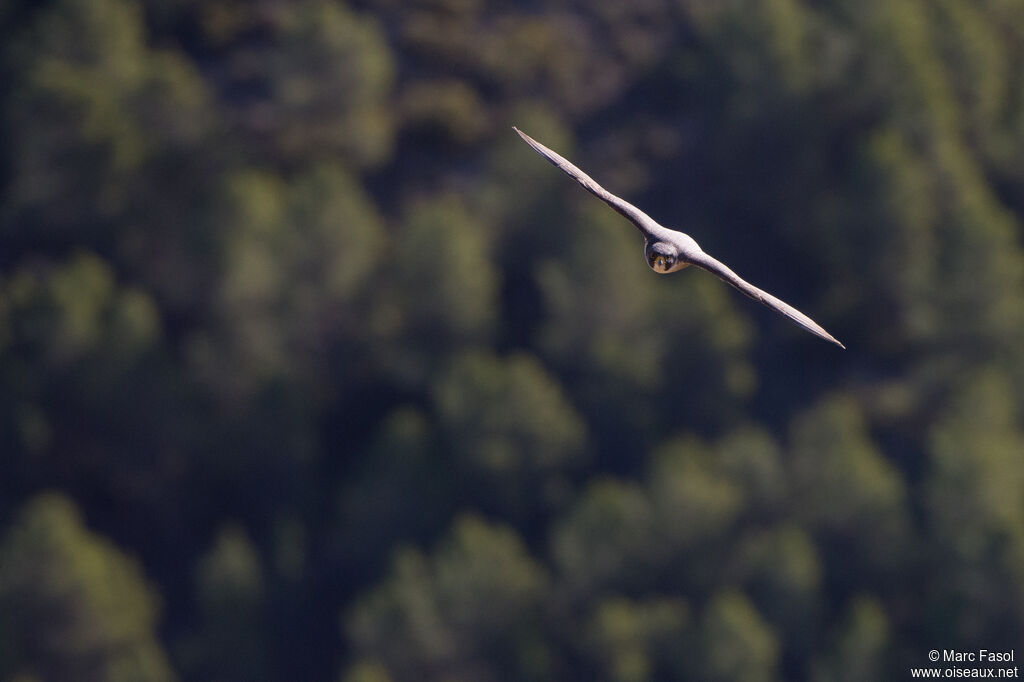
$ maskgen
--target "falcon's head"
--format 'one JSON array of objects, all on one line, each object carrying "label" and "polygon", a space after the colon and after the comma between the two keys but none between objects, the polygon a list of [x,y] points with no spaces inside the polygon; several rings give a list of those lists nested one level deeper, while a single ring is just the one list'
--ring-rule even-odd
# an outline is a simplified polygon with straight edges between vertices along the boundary
[{"label": "falcon's head", "polygon": [[660,274],[666,274],[686,267],[689,263],[685,261],[680,261],[678,255],[677,249],[673,246],[665,242],[655,242],[647,245],[645,249],[646,259],[651,269]]}]

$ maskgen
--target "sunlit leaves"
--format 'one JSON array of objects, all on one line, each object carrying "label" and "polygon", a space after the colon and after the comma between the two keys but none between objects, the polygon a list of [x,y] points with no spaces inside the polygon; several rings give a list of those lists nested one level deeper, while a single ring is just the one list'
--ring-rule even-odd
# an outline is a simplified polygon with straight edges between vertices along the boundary
[{"label": "sunlit leaves", "polygon": [[708,538],[722,534],[737,517],[742,508],[743,500],[741,489],[719,471],[710,448],[696,442],[676,441],[661,447],[652,454],[649,494],[655,506],[661,537],[675,547],[685,548]]},{"label": "sunlit leaves", "polygon": [[[937,524],[936,530],[958,554],[973,560],[980,559],[993,544],[999,544],[1006,535],[1024,540],[1024,476],[1014,464],[1024,445],[1024,433],[1017,420],[1010,388],[1005,378],[989,370],[967,380],[930,433],[931,468],[929,498],[933,522]],[[1018,552],[1024,548],[1015,541]]]},{"label": "sunlit leaves", "polygon": [[702,617],[704,671],[702,677],[709,680],[740,680],[748,682],[767,681],[775,678],[779,657],[779,643],[770,627],[763,620],[745,596],[738,592],[726,591],[715,595]]},{"label": "sunlit leaves", "polygon": [[802,3],[793,0],[770,0],[766,2],[742,2],[722,3],[710,11],[694,13],[699,30],[707,32],[709,41],[729,68],[730,76],[738,81],[734,114],[744,117],[756,115],[754,97],[779,98],[801,90],[811,80],[814,69],[812,58],[813,41],[807,26],[815,19]]},{"label": "sunlit leaves", "polygon": [[557,499],[562,475],[581,464],[586,430],[582,420],[554,380],[534,358],[522,355],[503,360],[481,354],[468,354],[457,360],[451,369],[437,383],[435,394],[439,422],[456,462],[487,492],[486,497],[498,500],[507,513],[523,509],[530,498]]},{"label": "sunlit leaves", "polygon": [[127,557],[107,541],[86,529],[75,505],[69,499],[52,493],[35,497],[9,528],[0,550],[0,638],[7,642],[0,666],[5,678],[22,674],[37,674],[43,679],[77,679],[100,682],[168,681],[176,679],[156,638],[157,599],[136,561]]},{"label": "sunlit leaves", "polygon": [[397,267],[387,273],[404,287],[412,326],[421,328],[429,320],[441,319],[456,337],[467,337],[478,334],[492,321],[496,276],[488,259],[486,234],[483,226],[469,213],[459,200],[453,197],[443,197],[437,200],[415,204],[407,212],[398,237],[394,263]]},{"label": "sunlit leaves", "polygon": [[612,584],[627,586],[637,577],[637,570],[650,562],[647,556],[655,537],[653,533],[654,512],[644,490],[636,485],[607,480],[600,480],[591,484],[575,506],[560,521],[555,528],[552,541],[552,553],[556,564],[565,577],[570,593],[576,592],[585,595],[600,591]]},{"label": "sunlit leaves", "polygon": [[129,287],[119,287],[109,266],[93,254],[80,252],[65,263],[28,265],[16,271],[5,285],[8,319],[6,320],[10,341],[22,349],[31,349],[54,367],[62,367],[91,356],[105,356],[118,364],[126,363],[156,342],[161,331],[158,313],[152,302],[144,293]]},{"label": "sunlit leaves", "polygon": [[906,489],[897,469],[878,450],[872,442],[863,418],[855,404],[841,398],[834,398],[797,417],[792,426],[791,477],[796,515],[814,528],[852,540],[867,560],[885,564],[899,557],[898,551],[907,531]]},{"label": "sunlit leaves", "polygon": [[820,618],[821,590],[826,567],[811,536],[799,526],[789,523],[778,527],[755,531],[740,539],[734,550],[734,564],[737,568],[736,572],[759,610],[787,642],[787,646],[795,651],[805,652],[815,637],[808,626]]},{"label": "sunlit leaves", "polygon": [[389,578],[358,605],[346,624],[361,654],[371,660],[379,656],[393,680],[442,679],[448,676],[490,677],[499,673],[512,673],[523,665],[523,647],[532,646],[526,626],[536,618],[547,579],[542,568],[529,556],[514,531],[470,516],[458,518],[452,530],[430,556],[409,548],[397,553]]},{"label": "sunlit leaves", "polygon": [[400,107],[405,126],[414,130],[440,133],[457,143],[465,144],[478,141],[486,130],[488,121],[486,108],[478,93],[463,82],[455,80],[440,80],[410,85],[403,96]]},{"label": "sunlit leaves", "polygon": [[683,600],[668,598],[637,601],[612,596],[599,604],[588,626],[588,641],[592,650],[591,656],[601,662],[605,679],[621,682],[639,682],[655,679],[660,675],[679,673],[678,667],[683,658],[682,650],[691,612]]},{"label": "sunlit leaves", "polygon": [[939,632],[978,642],[988,630],[987,622],[976,614],[987,614],[986,619],[1006,621],[1024,604],[1024,596],[1019,588],[1024,547],[1024,479],[1017,461],[1024,444],[1024,436],[1007,378],[990,370],[979,372],[963,381],[929,434],[929,470],[925,491],[930,529],[934,536],[936,556],[948,566],[944,579],[936,584],[936,607],[953,616]]},{"label": "sunlit leaves", "polygon": [[[581,449],[583,432],[582,424],[553,381],[536,360],[528,356],[515,356],[504,362],[496,358],[473,354],[460,359],[439,384],[437,394],[438,407],[442,421],[454,431],[453,440],[480,459],[483,468],[494,468],[497,473],[508,473],[511,467],[520,467],[519,453],[526,453],[539,469],[557,467]],[[528,439],[522,442],[502,442],[511,437]]]},{"label": "sunlit leaves", "polygon": [[891,635],[891,626],[882,604],[875,597],[859,596],[850,601],[841,620],[830,637],[830,643],[826,654],[812,662],[810,679],[820,682],[853,682],[866,679],[876,679],[882,676],[885,669],[885,659]]},{"label": "sunlit leaves", "polygon": [[[187,644],[186,664],[193,675],[204,674],[222,679],[243,680],[258,676],[268,667],[265,615],[266,581],[259,555],[244,530],[236,526],[225,526],[218,534],[214,545],[198,562],[195,581],[202,621],[199,632]],[[236,652],[231,656],[223,656],[224,651]]]},{"label": "sunlit leaves", "polygon": [[[486,14],[473,2],[448,7],[431,3],[423,3],[413,7],[396,3],[388,9],[394,14],[400,47],[416,57],[426,68],[443,73],[464,73],[473,81],[498,85],[502,91],[501,100],[538,90],[564,108],[574,112],[591,111],[620,92],[624,85],[625,64],[601,48],[600,29],[583,16],[553,9],[539,14],[515,12]],[[391,4],[385,0],[377,4]]]},{"label": "sunlit leaves", "polygon": [[486,228],[455,196],[442,196],[412,204],[403,216],[390,250],[383,259],[378,275],[374,309],[367,320],[371,330],[384,341],[390,350],[387,365],[382,370],[403,382],[420,382],[452,352],[487,339],[496,315],[497,275],[489,255]]},{"label": "sunlit leaves", "polygon": [[[334,164],[315,167],[289,184],[264,173],[244,172],[228,179],[217,214],[223,241],[223,271],[215,308],[218,320],[216,336],[200,335],[194,341],[194,356],[202,374],[231,393],[250,391],[252,378],[266,379],[282,372],[310,372],[310,358],[324,359],[334,344],[343,339],[366,341],[368,334],[361,319],[365,311],[365,297],[385,246],[383,225],[356,179]],[[239,365],[245,368],[240,376],[236,371]]]},{"label": "sunlit leaves", "polygon": [[[568,595],[596,593],[609,589],[631,591],[656,585],[672,590],[686,590],[722,572],[724,566],[731,564],[732,540],[724,546],[719,540],[730,536],[748,511],[756,519],[761,513],[765,479],[760,476],[751,479],[735,467],[738,458],[757,451],[750,446],[757,445],[769,457],[772,445],[750,433],[746,444],[730,438],[714,445],[693,440],[673,440],[656,449],[642,484],[618,480],[600,480],[592,483],[553,528],[551,543],[552,558],[561,571]],[[745,578],[752,561],[742,543],[736,548],[736,564],[741,567],[736,577]],[[814,562],[813,550],[797,547],[811,558],[797,557],[794,561]],[[687,570],[676,573],[674,566],[685,566]],[[785,489],[772,490],[773,498]]]},{"label": "sunlit leaves", "polygon": [[751,427],[737,427],[719,441],[713,455],[714,469],[742,489],[746,505],[754,511],[771,509],[785,497],[789,479],[778,445],[765,430]]},{"label": "sunlit leaves", "polygon": [[290,160],[340,158],[353,165],[374,164],[383,161],[391,150],[392,118],[388,104],[394,69],[393,59],[376,20],[352,11],[346,4],[321,0],[309,0],[255,10],[222,2],[203,11],[203,25],[213,38],[235,47],[225,53],[220,84],[222,100],[231,121],[248,142],[268,158]]},{"label": "sunlit leaves", "polygon": [[150,49],[138,4],[119,0],[65,0],[47,5],[36,21],[7,47],[6,56],[20,66],[9,120],[17,127],[10,156],[14,180],[0,216],[0,227],[27,233],[26,221],[37,224],[44,234],[22,234],[23,239],[47,242],[47,238],[69,240],[83,227],[97,229],[124,209],[130,197],[131,174],[155,155],[196,141],[209,126],[205,87],[191,63],[175,52]]}]

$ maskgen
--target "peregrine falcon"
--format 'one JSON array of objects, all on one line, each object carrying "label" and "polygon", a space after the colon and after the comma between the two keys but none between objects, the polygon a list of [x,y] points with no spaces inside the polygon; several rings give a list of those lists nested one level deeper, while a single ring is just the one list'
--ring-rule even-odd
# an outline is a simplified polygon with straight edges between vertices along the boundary
[{"label": "peregrine falcon", "polygon": [[644,236],[646,260],[651,269],[660,274],[671,273],[691,265],[696,265],[714,274],[743,293],[784,315],[809,332],[844,349],[843,345],[809,317],[781,300],[743,280],[725,265],[704,252],[693,238],[682,232],[664,227],[633,205],[607,191],[565,158],[530,137],[517,128],[513,127],[523,140],[550,162],[574,179],[588,191],[603,201],[634,224]]}]

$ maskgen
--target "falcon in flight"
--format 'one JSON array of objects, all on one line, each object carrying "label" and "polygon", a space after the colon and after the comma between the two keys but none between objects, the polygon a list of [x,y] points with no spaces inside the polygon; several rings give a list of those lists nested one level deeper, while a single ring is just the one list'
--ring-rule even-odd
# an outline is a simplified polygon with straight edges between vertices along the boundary
[{"label": "falcon in flight", "polygon": [[671,273],[691,265],[696,265],[714,274],[746,295],[787,317],[809,332],[844,349],[843,345],[809,317],[781,300],[743,280],[725,265],[704,252],[692,237],[682,232],[665,228],[633,205],[607,191],[565,158],[513,127],[526,143],[590,192],[633,223],[645,237],[645,257],[651,269],[660,274]]}]

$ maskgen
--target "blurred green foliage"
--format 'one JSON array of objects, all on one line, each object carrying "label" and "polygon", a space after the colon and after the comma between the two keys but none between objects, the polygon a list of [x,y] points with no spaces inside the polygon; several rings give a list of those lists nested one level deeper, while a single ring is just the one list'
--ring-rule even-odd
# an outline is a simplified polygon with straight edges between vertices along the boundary
[{"label": "blurred green foliage", "polygon": [[51,493],[38,495],[26,505],[5,536],[0,554],[0,630],[7,655],[0,661],[5,678],[19,672],[22,665],[42,679],[117,680],[171,680],[176,679],[154,633],[159,600],[144,579],[137,562],[126,557],[106,540],[87,531],[73,502],[60,495]]},{"label": "blurred green foliage", "polygon": [[[773,0],[493,3],[482,0],[16,0],[0,4],[0,681],[341,679],[350,682],[537,680],[857,680],[901,678],[934,647],[1008,649],[1020,644],[1024,620],[1024,7],[1004,0]],[[685,230],[744,276],[811,314],[850,348],[840,354],[698,270],[660,279],[646,269],[635,230],[546,164],[510,131],[517,124],[665,223]]]}]

